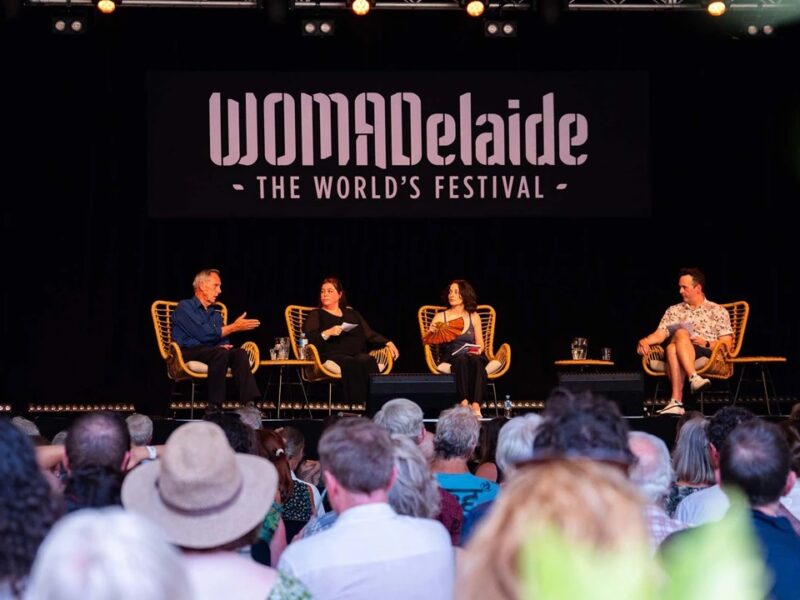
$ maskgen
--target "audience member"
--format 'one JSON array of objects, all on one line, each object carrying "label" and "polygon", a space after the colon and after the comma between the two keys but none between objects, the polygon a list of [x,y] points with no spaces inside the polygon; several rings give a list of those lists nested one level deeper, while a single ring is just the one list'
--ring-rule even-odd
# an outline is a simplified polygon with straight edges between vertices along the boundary
[{"label": "audience member", "polygon": [[164,538],[163,534],[146,519],[118,508],[108,508],[101,510],[87,509],[70,515],[57,523],[43,543],[33,566],[27,600],[189,600],[193,597],[180,555]]},{"label": "audience member", "polygon": [[126,422],[131,439],[132,446],[137,446],[141,447],[150,445],[152,441],[153,431],[153,422],[150,417],[142,414],[134,413],[126,418]]},{"label": "audience member", "polygon": [[69,428],[65,448],[68,475],[65,482],[64,495],[66,511],[71,512],[86,507],[96,508],[120,504],[120,491],[124,472],[129,465],[131,445],[131,439],[126,423],[117,413],[107,412],[98,412],[83,414],[75,420]]},{"label": "audience member", "polygon": [[388,431],[391,435],[398,434],[403,435],[411,439],[418,444],[423,440],[425,430],[423,422],[424,415],[422,409],[414,402],[405,398],[395,398],[385,403],[373,417],[373,421]]},{"label": "audience member", "polygon": [[783,434],[776,425],[759,419],[752,419],[737,426],[723,442],[720,452],[719,469],[723,488],[736,487],[745,494],[752,509],[752,521],[768,569],[772,576],[772,585],[769,596],[773,600],[797,600],[799,596],[797,584],[797,575],[800,571],[800,539],[787,519],[777,515],[780,497],[792,489],[798,477],[791,469],[789,447]]},{"label": "audience member", "polygon": [[393,449],[393,459],[396,477],[394,483],[389,491],[388,501],[397,514],[429,519],[436,519],[440,513],[441,507],[441,499],[438,484],[429,469],[426,461],[417,444],[407,436],[400,434],[395,434],[390,437]]},{"label": "audience member", "polygon": [[507,481],[516,471],[518,464],[529,461],[533,458],[534,441],[538,428],[542,421],[542,417],[535,413],[529,413],[510,420],[499,432],[496,455],[497,465]]},{"label": "audience member", "polygon": [[800,535],[800,431],[798,431],[798,423],[791,418],[780,423],[781,430],[783,432],[790,450],[790,463],[792,471],[798,476],[798,480],[789,492],[781,498],[781,506],[779,506],[778,514],[787,518],[791,523],[796,532]]},{"label": "audience member", "polygon": [[558,389],[548,399],[543,413],[544,419],[537,431],[534,443],[534,456],[545,458],[550,455],[571,457],[575,456],[627,465],[633,462],[634,457],[629,448],[627,426],[616,405],[601,396],[596,396],[589,392],[573,393],[564,389]]},{"label": "audience member", "polygon": [[61,430],[52,438],[51,445],[65,445],[68,433],[67,430]]},{"label": "audience member", "polygon": [[[499,432],[496,451],[497,467],[503,475],[504,483],[516,470],[516,464],[525,462],[533,458],[533,447],[536,431],[543,418],[534,412],[525,415],[512,419],[501,428]],[[466,546],[476,527],[491,508],[496,499],[492,499],[481,503],[471,510],[463,524],[461,534],[461,544]]]},{"label": "audience member", "polygon": [[233,598],[239,600],[275,600],[281,598],[304,598],[307,592],[299,582],[241,555],[236,551],[253,543],[276,492],[278,477],[272,464],[261,457],[234,452],[221,428],[210,422],[193,422],[181,426],[169,437],[160,460],[141,466],[130,473],[123,484],[122,497],[125,508],[148,517],[162,529],[170,542],[182,548],[194,600]]},{"label": "audience member", "polygon": [[498,494],[499,486],[495,483],[469,473],[467,461],[473,456],[478,440],[480,424],[478,420],[469,408],[459,406],[442,412],[437,423],[434,445],[436,455],[431,467],[441,487],[456,496],[464,512],[465,521],[469,518],[469,512],[481,503],[491,500]]},{"label": "audience member", "polygon": [[506,417],[496,417],[494,419],[483,421],[480,426],[478,445],[476,455],[477,466],[475,472],[476,476],[498,483],[502,481],[504,474],[498,468],[496,461],[496,453],[499,433],[508,421]]},{"label": "audience member", "polygon": [[684,424],[696,418],[705,419],[705,415],[701,412],[696,410],[688,410],[678,417],[676,423],[675,440],[676,444],[679,438],[681,430]]},{"label": "audience member", "polygon": [[706,488],[716,483],[715,473],[711,461],[707,432],[708,421],[701,416],[687,421],[680,430],[673,453],[672,459],[675,476],[666,504],[666,511],[669,516],[673,517],[678,504],[686,497],[698,491]]},{"label": "audience member", "polygon": [[124,473],[117,468],[106,465],[96,465],[86,464],[70,471],[64,485],[63,495],[65,508],[65,512],[70,513],[86,508],[98,508],[121,505],[121,489]]},{"label": "audience member", "polygon": [[[416,403],[404,398],[398,398],[389,401],[374,415],[373,420],[393,435],[401,435],[409,439],[416,444],[427,463],[433,455],[428,450],[427,441],[432,438],[424,427],[423,420],[423,411]],[[437,485],[440,496],[439,500],[440,510],[434,517],[443,524],[450,534],[453,545],[459,545],[464,517],[463,511],[458,500],[453,494]],[[421,516],[414,513],[407,512],[392,503],[390,494],[390,503],[398,513],[413,516]]]},{"label": "audience member", "polygon": [[660,438],[641,431],[631,431],[629,435],[629,447],[637,459],[630,469],[630,479],[639,490],[645,500],[644,513],[649,531],[651,549],[655,552],[663,540],[672,533],[686,528],[685,524],[668,517],[665,511],[665,500],[671,488],[674,478],[669,450],[666,445]]},{"label": "audience member", "polygon": [[250,427],[255,431],[262,429],[262,419],[263,417],[259,409],[254,406],[246,406],[233,411],[239,415],[243,423],[244,423]]},{"label": "audience member", "polygon": [[0,518],[0,598],[20,598],[25,588],[27,579],[38,548],[58,516],[59,510],[53,498],[50,486],[39,470],[31,442],[23,432],[6,420],[0,420]]},{"label": "audience member", "polygon": [[20,416],[16,416],[11,419],[11,423],[26,435],[30,437],[41,435],[39,428],[33,421]]},{"label": "audience member", "polygon": [[225,433],[227,440],[236,453],[255,454],[255,434],[253,430],[242,422],[241,417],[235,413],[226,413],[216,411],[205,414],[202,420],[214,423],[220,426]]},{"label": "audience member", "polygon": [[[729,508],[729,500],[718,483],[704,489],[697,491],[680,501],[675,511],[674,517],[690,526],[694,526],[721,519]],[[754,414],[744,408],[731,406],[725,406],[712,416],[707,427],[708,446],[711,463],[715,473],[715,480],[719,481],[719,449],[730,434],[739,424],[756,418]]]},{"label": "audience member", "polygon": [[[281,508],[282,519],[285,525],[285,532],[286,542],[290,543],[294,537],[308,522],[315,513],[312,488],[310,484],[293,480],[290,464],[285,451],[282,437],[277,433],[269,429],[262,429],[257,434],[259,455],[270,460],[277,470],[279,477],[279,500]],[[277,563],[279,556],[275,556],[273,560]]]},{"label": "audience member", "polygon": [[303,433],[297,428],[290,426],[286,426],[276,430],[281,436],[284,442],[284,447],[291,471],[293,479],[298,482],[310,485],[313,496],[315,514],[320,515],[326,513],[317,487],[320,477],[320,467],[318,461],[305,459],[305,439]]},{"label": "audience member", "polygon": [[362,419],[345,419],[326,430],[318,444],[324,478],[333,509],[340,515],[332,528],[290,545],[281,557],[279,568],[300,578],[318,600],[331,598],[399,600],[408,598],[447,599],[453,598],[454,556],[449,537],[441,524],[433,520],[399,515],[388,504],[389,491],[395,478],[394,451],[389,434],[375,423]]},{"label": "audience member", "polygon": [[628,480],[625,471],[618,466],[586,459],[557,459],[554,454],[548,461],[533,463],[521,469],[508,481],[493,508],[468,544],[460,565],[455,597],[461,600],[515,600],[525,597],[520,586],[520,554],[523,544],[537,534],[554,530],[564,536],[566,542],[612,554],[624,548],[647,548],[647,530],[641,514],[642,504],[639,494]]}]

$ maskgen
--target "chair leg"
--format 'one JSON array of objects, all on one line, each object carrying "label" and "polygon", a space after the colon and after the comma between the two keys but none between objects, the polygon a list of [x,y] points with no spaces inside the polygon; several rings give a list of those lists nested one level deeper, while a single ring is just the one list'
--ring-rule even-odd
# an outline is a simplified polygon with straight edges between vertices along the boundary
[{"label": "chair leg", "polygon": [[332,394],[333,384],[329,381],[328,388],[328,399],[329,411],[329,415],[332,415]]},{"label": "chair leg", "polygon": [[298,382],[301,388],[302,393],[304,398],[304,402],[307,409],[309,413],[309,417],[313,419],[313,414],[310,405],[306,391],[302,378],[300,368],[296,368],[295,371],[298,378]]},{"label": "chair leg", "polygon": [[738,379],[733,401],[731,406],[735,406],[738,400],[740,392],[742,382],[744,378],[744,375],[748,365],[746,364],[742,364],[741,367],[739,379]]},{"label": "chair leg", "polygon": [[192,380],[191,383],[190,407],[190,420],[194,420],[195,395],[196,384],[194,380]]},{"label": "chair leg", "polygon": [[498,399],[496,391],[496,386],[494,382],[491,382],[487,385],[491,387],[493,395],[495,407],[495,412],[496,416],[499,416],[500,414],[498,402]]},{"label": "chair leg", "polygon": [[[763,364],[759,364],[761,372],[761,378],[765,401],[768,413],[768,415],[772,416],[771,410],[769,392],[767,384],[767,378],[768,368]],[[771,374],[770,376],[770,382],[771,380]]]}]

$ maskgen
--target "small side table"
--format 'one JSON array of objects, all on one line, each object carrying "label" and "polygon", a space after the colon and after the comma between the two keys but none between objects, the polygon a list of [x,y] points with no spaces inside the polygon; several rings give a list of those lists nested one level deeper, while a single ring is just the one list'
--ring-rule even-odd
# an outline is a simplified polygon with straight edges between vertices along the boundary
[{"label": "small side table", "polygon": [[[300,373],[302,367],[314,365],[314,361],[308,360],[286,359],[279,359],[275,360],[262,360],[259,364],[260,367],[278,367],[278,392],[276,417],[280,418],[282,394],[282,389],[284,377],[283,375],[285,367],[293,367],[297,377],[297,383],[290,382],[286,385],[299,385],[302,391],[305,404],[309,411],[309,415],[313,416],[311,410],[305,388]],[[272,377],[272,370],[269,375],[262,399],[262,403],[266,401]]]},{"label": "small side table", "polygon": [[[787,363],[787,357],[771,356],[758,356],[740,357],[742,356],[729,359],[730,362],[736,365],[741,365],[741,369],[734,396],[733,405],[738,401],[741,385],[748,366],[753,366],[760,369],[760,378],[747,381],[760,381],[762,385],[768,415],[772,415],[770,404],[770,388],[772,388],[772,396],[775,397],[775,388],[773,379],[769,369],[769,365]],[[778,403],[778,414],[781,414],[780,403]]]}]

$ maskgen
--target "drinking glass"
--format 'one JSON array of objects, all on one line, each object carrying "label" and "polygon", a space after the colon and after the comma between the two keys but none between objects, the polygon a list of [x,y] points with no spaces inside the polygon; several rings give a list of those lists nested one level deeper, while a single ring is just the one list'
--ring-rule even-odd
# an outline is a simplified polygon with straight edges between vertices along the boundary
[{"label": "drinking glass", "polygon": [[572,340],[571,348],[572,360],[585,360],[587,355],[587,350],[588,342],[587,338],[577,337]]}]

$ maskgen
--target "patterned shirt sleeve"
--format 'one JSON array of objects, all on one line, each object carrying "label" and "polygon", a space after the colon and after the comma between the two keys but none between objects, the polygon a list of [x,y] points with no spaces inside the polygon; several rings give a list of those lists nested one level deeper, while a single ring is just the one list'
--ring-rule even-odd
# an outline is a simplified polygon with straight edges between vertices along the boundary
[{"label": "patterned shirt sleeve", "polygon": [[300,580],[279,570],[277,578],[266,600],[313,600],[313,597],[305,585]]}]

